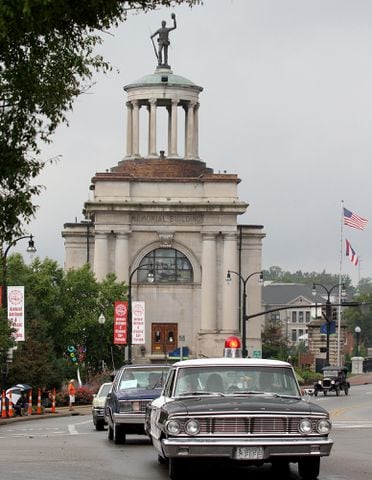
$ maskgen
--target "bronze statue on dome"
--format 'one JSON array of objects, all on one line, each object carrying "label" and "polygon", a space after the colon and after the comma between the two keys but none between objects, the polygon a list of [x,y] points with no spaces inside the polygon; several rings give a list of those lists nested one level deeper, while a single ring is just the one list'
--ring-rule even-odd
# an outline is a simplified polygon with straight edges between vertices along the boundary
[{"label": "bronze statue on dome", "polygon": [[[158,66],[165,68],[170,68],[168,64],[168,48],[170,44],[169,37],[169,32],[177,28],[176,19],[176,14],[172,12],[171,17],[173,20],[173,27],[166,27],[166,21],[163,20],[161,23],[161,27],[155,32],[150,37],[153,43],[154,48],[155,52],[158,62]],[[153,39],[158,34],[158,40],[157,38],[158,45],[158,49],[156,50]]]}]

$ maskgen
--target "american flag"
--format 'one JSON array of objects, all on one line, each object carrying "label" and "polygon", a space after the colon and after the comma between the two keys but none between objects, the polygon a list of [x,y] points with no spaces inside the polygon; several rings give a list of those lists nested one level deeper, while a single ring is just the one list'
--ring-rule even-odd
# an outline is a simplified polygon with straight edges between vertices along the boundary
[{"label": "american flag", "polygon": [[355,252],[351,246],[350,242],[346,239],[346,256],[348,256],[351,262],[356,266],[358,265],[358,257]]},{"label": "american flag", "polygon": [[345,208],[343,208],[343,212],[344,212],[343,216],[344,220],[344,225],[348,225],[349,226],[360,230],[364,230],[368,222],[368,220],[357,215],[349,210]]}]

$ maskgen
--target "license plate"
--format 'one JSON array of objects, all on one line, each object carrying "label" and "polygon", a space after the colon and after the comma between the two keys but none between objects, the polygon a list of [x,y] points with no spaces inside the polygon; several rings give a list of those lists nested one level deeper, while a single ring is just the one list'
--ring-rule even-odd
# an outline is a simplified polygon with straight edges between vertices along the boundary
[{"label": "license plate", "polygon": [[263,447],[237,447],[236,450],[235,454],[235,458],[239,460],[259,460],[264,458],[264,451]]}]

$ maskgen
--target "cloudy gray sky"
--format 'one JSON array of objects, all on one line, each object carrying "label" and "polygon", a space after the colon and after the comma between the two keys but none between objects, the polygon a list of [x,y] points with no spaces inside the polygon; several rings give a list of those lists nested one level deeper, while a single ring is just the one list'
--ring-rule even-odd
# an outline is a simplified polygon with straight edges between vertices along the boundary
[{"label": "cloudy gray sky", "polygon": [[[193,8],[176,7],[178,28],[172,32],[169,62],[174,73],[187,77],[205,89],[200,96],[200,157],[212,168],[238,174],[241,179],[238,196],[250,205],[239,223],[263,225],[267,236],[263,245],[263,267],[277,265],[286,270],[340,272],[341,204],[370,221],[365,231],[345,227],[344,234],[361,258],[360,270],[347,259],[343,248],[343,271],[356,282],[359,277],[372,277],[372,206],[371,202],[372,164],[372,1],[366,0],[205,0],[204,5]],[[130,15],[126,23],[105,36],[103,53],[119,71],[97,76],[95,87],[78,99],[71,114],[69,128],[61,127],[55,135],[53,144],[43,149],[43,160],[61,154],[60,162],[47,167],[39,179],[47,188],[38,199],[40,208],[28,231],[34,234],[40,258],[49,257],[64,263],[64,247],[61,232],[64,223],[82,219],[83,204],[89,197],[90,177],[117,164],[125,156],[125,94],[123,86],[155,70],[156,62],[149,37],[160,25],[162,18],[169,23],[172,10],[164,9],[148,14]]]}]

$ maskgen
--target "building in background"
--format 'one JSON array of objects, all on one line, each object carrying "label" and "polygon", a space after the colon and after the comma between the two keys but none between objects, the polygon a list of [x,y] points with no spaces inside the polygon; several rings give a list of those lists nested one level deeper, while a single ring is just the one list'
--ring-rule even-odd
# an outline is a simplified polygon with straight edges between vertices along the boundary
[{"label": "building in background", "polygon": [[[134,348],[134,360],[158,361],[181,344],[188,347],[189,357],[222,355],[224,341],[228,335],[239,334],[241,328],[242,292],[238,276],[233,275],[230,284],[225,280],[228,269],[238,272],[244,277],[261,270],[263,227],[259,225],[238,225],[238,217],[246,211],[248,205],[238,197],[239,178],[236,173],[216,172],[199,158],[199,123],[200,107],[199,96],[203,89],[187,78],[173,73],[169,65],[161,64],[155,71],[124,87],[126,94],[126,156],[107,171],[96,173],[90,182],[91,197],[84,205],[85,222],[66,223],[62,233],[65,243],[65,270],[81,267],[86,261],[90,264],[98,280],[102,280],[109,272],[114,272],[118,280],[128,282],[132,278],[132,300],[144,301],[146,306],[145,343]],[[249,322],[247,337],[248,355],[260,356],[263,316]],[[261,311],[261,286],[253,279],[246,285],[250,311]],[[153,283],[147,281],[150,265],[155,267]],[[216,132],[216,142],[225,132]],[[215,109],[218,115],[218,98]]]}]

